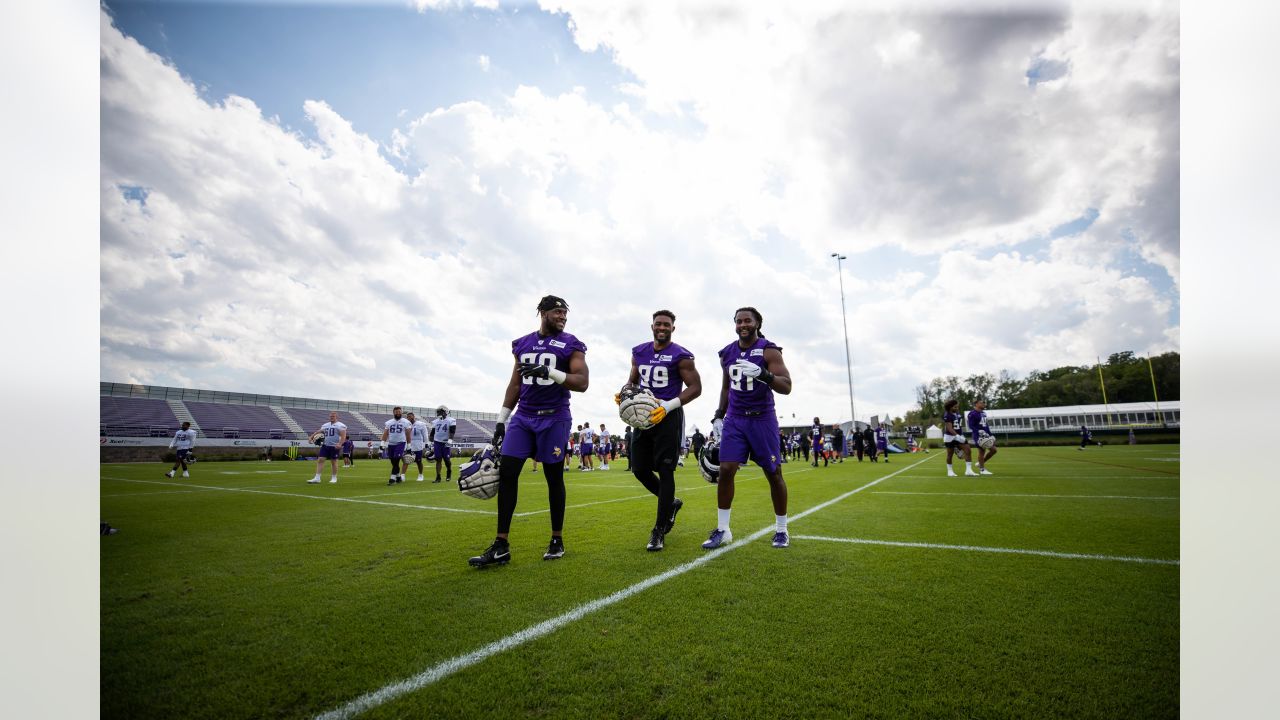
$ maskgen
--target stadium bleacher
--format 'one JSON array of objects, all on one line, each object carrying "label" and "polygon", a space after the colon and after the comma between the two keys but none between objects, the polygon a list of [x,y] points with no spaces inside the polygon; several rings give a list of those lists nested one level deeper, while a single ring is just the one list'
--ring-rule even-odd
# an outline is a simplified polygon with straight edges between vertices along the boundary
[{"label": "stadium bleacher", "polygon": [[170,436],[180,427],[180,423],[170,407],[164,400],[100,396],[100,434],[122,436]]},{"label": "stadium bleacher", "polygon": [[280,439],[289,437],[282,421],[266,406],[187,401],[185,404],[200,427],[204,437],[209,438]]}]

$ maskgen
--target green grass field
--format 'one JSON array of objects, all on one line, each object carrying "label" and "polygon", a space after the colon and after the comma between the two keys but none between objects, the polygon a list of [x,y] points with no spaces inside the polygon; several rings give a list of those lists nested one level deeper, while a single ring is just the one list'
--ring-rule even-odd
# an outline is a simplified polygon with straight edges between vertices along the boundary
[{"label": "green grass field", "polygon": [[989,465],[995,476],[945,478],[942,453],[893,456],[891,464],[786,465],[793,543],[787,550],[769,547],[773,513],[758,467],[740,472],[733,517],[734,544],[710,554],[699,547],[715,523],[715,490],[690,466],[677,475],[678,495],[687,503],[662,553],[644,551],[656,503],[616,460],[611,471],[567,472],[566,557],[542,561],[549,532],[545,484],[525,467],[509,566],[477,570],[466,565],[494,536],[496,502],[463,497],[453,486],[413,482],[387,487],[385,462],[362,460],[335,485],[307,485],[315,463],[198,463],[189,479],[165,479],[161,464],[101,466],[102,518],[122,531],[101,539],[101,712],[107,718],[303,718],[307,717],[452,718],[1176,717],[1179,712],[1179,451],[1176,445],[1004,449]]}]

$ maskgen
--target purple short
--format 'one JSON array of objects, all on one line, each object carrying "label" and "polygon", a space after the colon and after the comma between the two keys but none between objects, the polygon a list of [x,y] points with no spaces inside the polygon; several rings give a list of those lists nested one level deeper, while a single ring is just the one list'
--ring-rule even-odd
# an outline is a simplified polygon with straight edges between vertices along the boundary
[{"label": "purple short", "polygon": [[399,459],[405,454],[406,443],[400,442],[402,443],[397,443],[389,444],[386,451],[388,459]]},{"label": "purple short", "polygon": [[780,466],[778,439],[779,429],[776,419],[771,415],[756,417],[748,417],[729,415],[724,419],[723,436],[720,444],[719,459],[721,463],[729,462],[742,463],[753,460],[768,473],[776,472]]},{"label": "purple short", "polygon": [[425,450],[418,450],[408,449],[405,453],[404,457],[407,462],[417,462],[422,460],[422,457]]},{"label": "purple short", "polygon": [[337,459],[339,455],[339,450],[338,446],[324,445],[320,447],[320,459]]},{"label": "purple short", "polygon": [[583,457],[593,455],[593,451],[594,445],[590,443],[583,443],[581,446],[581,454]]},{"label": "purple short", "polygon": [[191,449],[177,449],[176,452],[176,456],[178,460],[183,460],[191,453]]},{"label": "purple short", "polygon": [[565,456],[565,449],[570,435],[571,421],[552,418],[532,418],[516,414],[511,417],[508,423],[501,450],[501,455],[525,459],[532,457],[536,462],[549,463],[563,462]]},{"label": "purple short", "polygon": [[448,443],[444,442],[434,442],[434,456],[436,460],[451,458],[451,452]]}]

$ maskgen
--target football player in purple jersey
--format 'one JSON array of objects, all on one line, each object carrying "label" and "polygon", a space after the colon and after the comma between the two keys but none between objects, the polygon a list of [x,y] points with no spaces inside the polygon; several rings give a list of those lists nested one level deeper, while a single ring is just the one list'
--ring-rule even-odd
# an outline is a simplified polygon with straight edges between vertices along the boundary
[{"label": "football player in purple jersey", "polygon": [[526,459],[533,458],[541,462],[548,487],[552,536],[544,560],[560,558],[565,552],[562,535],[566,501],[564,478],[564,462],[571,429],[570,391],[585,392],[589,386],[589,373],[585,358],[586,346],[574,336],[564,332],[569,308],[562,298],[550,295],[542,298],[537,307],[541,322],[538,330],[511,342],[515,361],[496,424],[493,446],[500,449],[497,534],[493,543],[478,556],[470,558],[469,563],[476,567],[507,563],[510,558],[508,535],[517,502],[518,479]]},{"label": "football player in purple jersey", "polygon": [[[680,459],[684,434],[684,405],[701,395],[701,381],[691,352],[673,341],[675,314],[669,310],[658,310],[652,316],[652,342],[645,342],[633,348],[628,383],[646,388],[662,403],[650,412],[650,419],[654,424],[647,429],[634,431],[631,437],[631,471],[647,490],[657,497],[657,515],[646,549],[651,552],[664,549],[665,537],[672,529],[683,501],[675,497],[675,469]],[[615,394],[615,403],[621,399]]]},{"label": "football player in purple jersey", "polygon": [[964,429],[964,414],[958,410],[958,399],[949,399],[944,406],[944,443],[947,449],[946,466],[948,478],[957,476],[952,467],[953,458],[956,454],[963,456],[965,463],[965,476],[978,476],[972,469],[971,452],[967,434]]},{"label": "football player in purple jersey", "polygon": [[979,444],[981,438],[986,435],[990,435],[990,429],[987,423],[985,410],[986,404],[985,400],[979,399],[973,405],[973,409],[967,413],[967,423],[970,430],[970,438],[973,444],[978,446],[978,471],[980,475],[994,475],[986,468],[986,464],[997,452],[996,446],[984,449]]},{"label": "football player in purple jersey", "polygon": [[738,339],[721,350],[719,354],[723,375],[719,406],[713,419],[713,425],[720,439],[717,526],[702,547],[713,550],[732,541],[730,517],[736,471],[751,458],[765,471],[775,512],[776,528],[772,543],[775,548],[788,548],[787,511],[787,488],[782,475],[776,437],[779,431],[773,397],[774,393],[791,394],[792,382],[779,347],[761,335],[762,316],[753,306],[737,309],[734,316],[735,329]]}]

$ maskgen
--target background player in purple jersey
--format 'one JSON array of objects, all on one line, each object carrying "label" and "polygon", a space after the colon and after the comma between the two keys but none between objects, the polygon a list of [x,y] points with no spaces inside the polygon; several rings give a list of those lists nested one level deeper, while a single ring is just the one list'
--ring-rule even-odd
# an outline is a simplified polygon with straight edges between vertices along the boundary
[{"label": "background player in purple jersey", "polygon": [[526,459],[533,458],[541,462],[548,487],[552,535],[544,560],[560,558],[565,552],[562,536],[566,499],[564,480],[564,461],[571,428],[570,391],[583,392],[588,388],[589,374],[585,358],[586,346],[574,336],[564,332],[569,307],[563,299],[549,295],[542,298],[537,308],[540,318],[539,330],[511,342],[515,361],[494,434],[493,445],[500,450],[497,535],[494,541],[481,555],[470,558],[469,563],[477,567],[507,563],[510,558],[508,535],[517,502],[518,478]]},{"label": "background player in purple jersey", "polygon": [[[654,341],[643,343],[633,348],[628,382],[649,389],[662,404],[650,412],[650,420],[655,424],[647,429],[633,431],[630,442],[630,468],[634,476],[658,499],[656,519],[646,549],[657,552],[664,548],[665,537],[671,530],[683,502],[675,497],[675,469],[680,457],[684,435],[684,405],[701,395],[701,381],[691,352],[670,340],[674,330],[675,314],[667,309],[653,313],[651,328]],[[621,399],[615,394],[615,403]]]},{"label": "background player in purple jersey", "polygon": [[949,399],[944,406],[944,422],[943,437],[947,452],[946,460],[947,476],[952,478],[957,476],[952,467],[953,458],[956,454],[963,456],[965,463],[965,476],[978,476],[972,469],[970,448],[964,426],[964,415],[958,408],[958,399]]},{"label": "background player in purple jersey", "polygon": [[787,525],[787,488],[782,476],[776,440],[779,431],[773,398],[773,393],[791,394],[792,382],[781,355],[782,348],[761,336],[762,316],[754,307],[745,307],[735,311],[734,320],[738,340],[722,349],[719,354],[723,377],[719,406],[712,422],[720,441],[717,527],[702,545],[703,549],[714,549],[731,542],[730,517],[736,473],[741,464],[753,459],[761,466],[769,483],[775,513],[776,529],[772,543],[775,548],[786,548],[789,544]]},{"label": "background player in purple jersey", "polygon": [[974,403],[973,408],[967,415],[967,422],[971,433],[970,438],[973,444],[978,447],[978,471],[980,475],[994,475],[986,467],[986,463],[996,454],[997,450],[993,444],[990,448],[982,448],[979,442],[982,437],[991,434],[986,419],[985,409],[986,405],[985,400],[979,399]]}]

